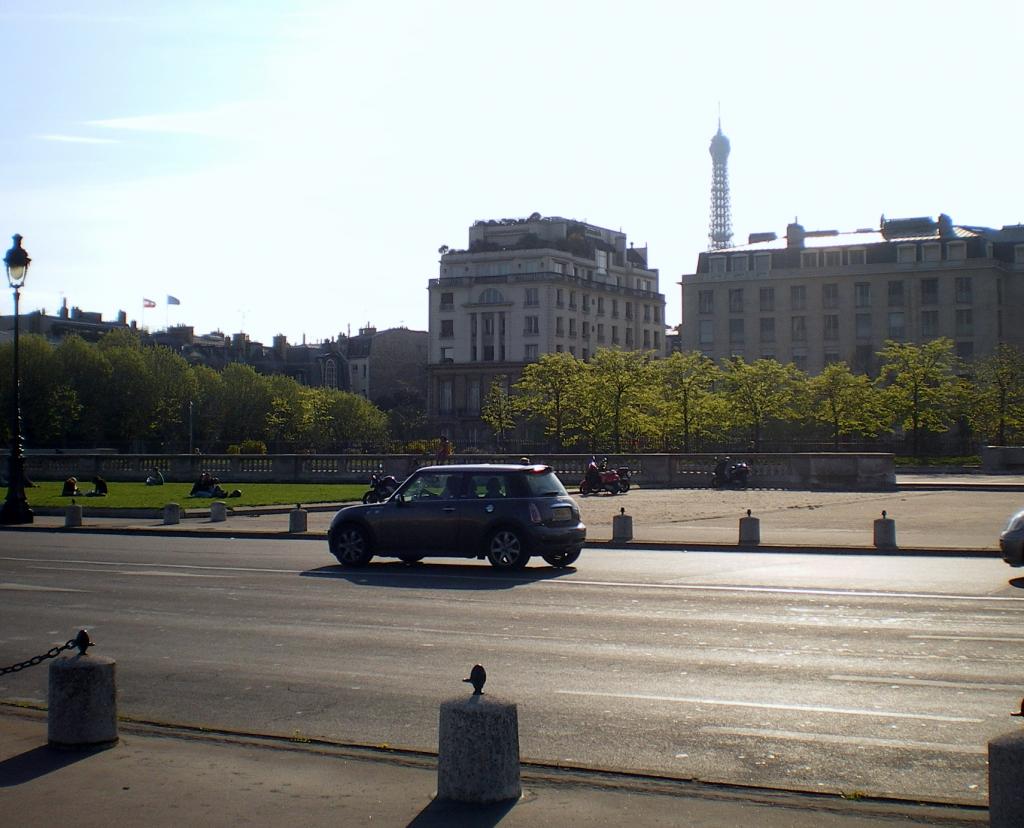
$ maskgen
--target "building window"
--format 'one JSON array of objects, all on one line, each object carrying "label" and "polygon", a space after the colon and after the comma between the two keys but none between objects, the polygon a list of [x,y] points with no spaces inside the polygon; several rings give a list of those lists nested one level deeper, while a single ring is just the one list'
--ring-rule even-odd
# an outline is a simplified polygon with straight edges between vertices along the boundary
[{"label": "building window", "polygon": [[577,337],[577,322],[576,318],[570,317],[568,321],[568,331],[570,337]]},{"label": "building window", "polygon": [[633,319],[633,307],[632,302],[626,300],[625,305],[625,319]]},{"label": "building window", "polygon": [[893,311],[888,313],[888,337],[894,340],[901,341],[906,338],[905,319],[904,311]]},{"label": "building window", "polygon": [[539,334],[539,317],[537,316],[532,315],[524,317],[524,335],[535,335]]},{"label": "building window", "polygon": [[450,319],[441,320],[441,325],[440,338],[452,338],[454,335],[454,320]]},{"label": "building window", "polygon": [[790,287],[790,305],[792,310],[802,310],[806,309],[806,286],[802,285],[794,285]]},{"label": "building window", "polygon": [[564,336],[564,317],[556,317],[556,327],[555,332],[556,336]]},{"label": "building window", "polygon": [[746,272],[748,260],[746,255],[741,255],[731,257],[731,268],[732,272]]},{"label": "building window", "polygon": [[731,318],[729,321],[729,340],[730,346],[743,345],[745,341],[744,319],[740,318]]},{"label": "building window", "polygon": [[589,357],[589,349],[585,347],[582,350],[581,357],[584,362],[588,361]]},{"label": "building window", "polygon": [[847,253],[848,264],[852,266],[865,265],[865,250],[861,249],[855,249],[853,250],[848,250]]},{"label": "building window", "polygon": [[494,288],[487,288],[481,292],[479,299],[479,304],[500,304],[504,302],[503,294],[498,290]]},{"label": "building window", "polygon": [[719,256],[715,257],[711,257],[709,267],[711,273],[722,273],[726,272],[726,258]]},{"label": "building window", "polygon": [[558,288],[560,289],[556,289],[556,307],[564,307],[564,293],[563,289]]},{"label": "building window", "polygon": [[495,360],[495,350],[493,345],[483,345],[483,361],[491,362]]},{"label": "building window", "polygon": [[837,267],[841,266],[842,260],[842,255],[841,251],[835,250],[830,250],[824,252],[824,263],[826,267]]},{"label": "building window", "polygon": [[957,277],[955,281],[955,289],[956,303],[961,304],[969,304],[973,303],[973,290],[972,277],[967,276],[965,277]]},{"label": "building window", "polygon": [[452,310],[454,303],[454,294],[451,292],[442,292],[440,298],[441,310]]},{"label": "building window", "polygon": [[822,285],[822,307],[829,309],[838,307],[838,285],[834,283]]},{"label": "building window", "polygon": [[801,255],[801,267],[818,267],[818,251],[803,251]]},{"label": "building window", "polygon": [[775,321],[774,317],[766,317],[760,319],[760,342],[765,343],[771,343],[775,341]]},{"label": "building window", "polygon": [[453,385],[452,380],[449,379],[440,381],[439,394],[439,413],[444,414],[451,414],[453,406],[453,394],[452,396]]},{"label": "building window", "polygon": [[713,320],[700,320],[698,323],[698,343],[702,346],[711,346],[713,343]]},{"label": "building window", "polygon": [[587,294],[583,294],[582,299],[582,309],[584,313],[590,313],[590,296]]},{"label": "building window", "polygon": [[569,298],[568,305],[570,309],[576,309],[577,305],[576,300],[576,292],[571,290],[569,292]]},{"label": "building window", "polygon": [[947,244],[947,260],[961,261],[966,259],[966,244],[963,242],[951,242]]},{"label": "building window", "polygon": [[596,311],[598,315],[604,315],[605,311],[605,303],[603,297],[597,297],[597,309]]},{"label": "building window", "polygon": [[564,346],[561,344],[557,344],[555,348],[556,352],[556,353],[560,353],[564,352]]},{"label": "building window", "polygon": [[807,368],[807,359],[806,355],[797,355],[793,354],[792,361],[793,365],[801,372],[806,372]]},{"label": "building window", "polygon": [[650,305],[643,305],[643,320],[646,324],[651,322],[651,309]]},{"label": "building window", "polygon": [[569,346],[569,352],[571,356],[575,357],[576,355],[576,350],[575,346]]},{"label": "building window", "polygon": [[758,254],[754,256],[755,270],[758,274],[764,274],[770,271],[771,258],[770,254]]},{"label": "building window", "polygon": [[904,281],[888,281],[888,307],[904,307]]},{"label": "building window", "polygon": [[698,294],[698,310],[700,314],[712,314],[714,311],[714,292],[711,290],[701,290]]},{"label": "building window", "polygon": [[974,356],[974,345],[972,341],[956,342],[956,354],[958,358],[964,361],[972,361]]},{"label": "building window", "polygon": [[932,339],[937,337],[938,333],[938,310],[923,310],[920,315],[920,334],[922,339]]},{"label": "building window", "polygon": [[474,414],[479,414],[480,410],[480,399],[481,383],[479,379],[468,381],[467,388],[467,408],[469,413]]},{"label": "building window", "polygon": [[834,341],[839,339],[839,316],[835,314],[828,314],[823,317],[824,326],[823,339],[827,341]]},{"label": "building window", "polygon": [[729,313],[743,313],[743,289],[741,288],[729,289]]},{"label": "building window", "polygon": [[613,325],[611,328],[611,340],[612,344],[619,344],[619,330],[617,325]]},{"label": "building window", "polygon": [[619,314],[618,305],[618,300],[614,298],[611,301],[611,316],[614,318],[618,318]]},{"label": "building window", "polygon": [[603,323],[597,323],[597,339],[599,343],[605,342],[605,327]]},{"label": "building window", "polygon": [[855,306],[859,308],[871,307],[871,283],[855,283]]},{"label": "building window", "polygon": [[656,305],[653,309],[653,315],[655,323],[661,323],[661,317],[660,310]]},{"label": "building window", "polygon": [[872,317],[870,313],[857,313],[855,316],[855,335],[858,340],[870,339],[872,334]]},{"label": "building window", "polygon": [[628,346],[633,346],[634,342],[634,330],[630,327],[625,327],[625,344]]},{"label": "building window", "polygon": [[897,249],[897,263],[914,263],[917,259],[917,251],[915,245],[900,245]]},{"label": "building window", "polygon": [[525,289],[525,299],[524,304],[527,306],[535,306],[539,305],[539,292],[537,287],[529,287]]},{"label": "building window", "polygon": [[861,344],[855,346],[854,363],[853,367],[855,372],[862,373],[869,373],[872,367],[873,347],[870,345]]},{"label": "building window", "polygon": [[1019,244],[1014,246],[1014,262],[1019,264],[1024,262],[1024,244]]},{"label": "building window", "polygon": [[660,335],[658,331],[653,331],[653,346],[657,349],[661,347],[660,340]]},{"label": "building window", "polygon": [[941,261],[941,244],[936,242],[937,243],[925,243],[922,247],[922,260],[926,262],[936,262]]},{"label": "building window", "polygon": [[824,351],[823,361],[825,365],[827,365],[840,362],[840,360],[838,352],[832,351]]},{"label": "building window", "polygon": [[761,287],[759,290],[759,298],[760,310],[763,312],[771,312],[775,310],[775,296],[773,287]]},{"label": "building window", "polygon": [[955,332],[956,336],[973,336],[974,332],[973,325],[973,309],[957,309],[955,312]]},{"label": "building window", "polygon": [[587,321],[582,321],[582,337],[585,338],[589,337],[590,333],[590,323]]},{"label": "building window", "polygon": [[938,279],[934,278],[922,279],[920,284],[921,294],[921,304],[924,305],[938,304]]},{"label": "building window", "polygon": [[791,319],[791,338],[793,342],[805,342],[807,338],[806,316],[793,316]]},{"label": "building window", "polygon": [[451,347],[440,347],[440,360],[442,363],[447,362],[452,362],[453,360],[452,356],[453,348]]},{"label": "building window", "polygon": [[324,369],[324,386],[330,388],[337,388],[337,364],[334,359],[329,359],[325,362]]}]

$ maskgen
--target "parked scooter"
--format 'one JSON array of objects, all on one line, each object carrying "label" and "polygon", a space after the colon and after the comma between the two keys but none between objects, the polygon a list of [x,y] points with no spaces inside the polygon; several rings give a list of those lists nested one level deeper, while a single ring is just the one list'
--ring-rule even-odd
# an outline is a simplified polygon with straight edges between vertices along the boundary
[{"label": "parked scooter", "polygon": [[603,460],[599,465],[593,457],[588,465],[585,476],[579,485],[580,495],[595,494],[601,491],[606,491],[614,495],[622,491],[620,478],[617,470],[607,468],[607,461]]},{"label": "parked scooter", "polygon": [[615,468],[619,478],[619,488],[620,492],[624,493],[628,492],[631,486],[631,472],[628,466],[622,466]]},{"label": "parked scooter", "polygon": [[397,489],[400,484],[393,475],[373,474],[370,480],[371,489],[364,494],[362,500],[363,504],[382,502],[390,497]]},{"label": "parked scooter", "polygon": [[727,456],[725,459],[718,462],[711,476],[711,487],[716,488],[745,488],[748,484],[752,468],[744,461],[731,462]]}]

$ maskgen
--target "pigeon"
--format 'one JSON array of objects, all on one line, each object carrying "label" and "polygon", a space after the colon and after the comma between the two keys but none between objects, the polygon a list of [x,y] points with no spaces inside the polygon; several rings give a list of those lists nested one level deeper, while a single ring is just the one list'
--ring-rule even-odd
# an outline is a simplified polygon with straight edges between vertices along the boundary
[{"label": "pigeon", "polygon": [[1021,708],[1020,712],[1016,713],[1012,713],[1009,715],[1019,717],[1024,717],[1024,699],[1022,699],[1021,704]]},{"label": "pigeon", "polygon": [[482,665],[477,664],[472,669],[469,678],[462,679],[464,682],[472,684],[474,689],[474,695],[481,695],[483,687],[486,681],[486,671]]}]

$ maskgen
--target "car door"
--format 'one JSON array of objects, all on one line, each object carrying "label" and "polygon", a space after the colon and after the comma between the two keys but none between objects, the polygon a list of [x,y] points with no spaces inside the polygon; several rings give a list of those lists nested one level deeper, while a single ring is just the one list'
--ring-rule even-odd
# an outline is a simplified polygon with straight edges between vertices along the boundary
[{"label": "car door", "polygon": [[461,517],[460,511],[463,499],[465,479],[463,472],[419,472],[399,490],[400,499],[394,497],[387,502],[388,513],[377,529],[379,549],[382,554],[397,553],[425,553],[458,554]]}]

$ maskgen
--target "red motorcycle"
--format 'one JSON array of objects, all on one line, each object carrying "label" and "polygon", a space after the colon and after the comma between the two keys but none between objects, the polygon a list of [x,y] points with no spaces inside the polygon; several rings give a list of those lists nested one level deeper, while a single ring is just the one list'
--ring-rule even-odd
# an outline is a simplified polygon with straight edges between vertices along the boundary
[{"label": "red motorcycle", "polygon": [[607,467],[606,460],[599,465],[595,460],[591,460],[587,468],[585,476],[578,486],[581,495],[595,494],[601,491],[607,491],[614,495],[624,491],[618,471]]}]

